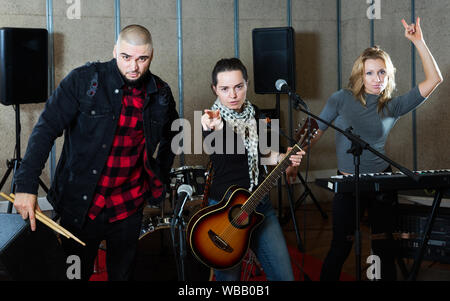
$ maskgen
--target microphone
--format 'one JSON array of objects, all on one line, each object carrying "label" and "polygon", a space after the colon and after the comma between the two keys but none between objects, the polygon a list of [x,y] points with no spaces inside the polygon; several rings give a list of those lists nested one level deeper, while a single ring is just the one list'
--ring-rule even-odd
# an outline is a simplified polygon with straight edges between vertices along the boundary
[{"label": "microphone", "polygon": [[193,191],[193,189],[191,185],[183,184],[182,185],[181,184],[177,190],[178,200],[178,201],[183,200],[186,198],[191,198]]},{"label": "microphone", "polygon": [[193,189],[191,185],[183,184],[178,187],[177,192],[178,197],[175,210],[174,211],[176,215],[178,218],[180,217],[187,199],[190,199],[192,195],[193,191]]},{"label": "microphone", "polygon": [[304,101],[296,94],[294,90],[292,90],[284,79],[278,79],[275,84],[275,86],[278,91],[288,93],[289,96],[294,95],[297,102],[294,107],[298,110],[299,109],[299,105],[301,105],[307,109],[308,110],[309,110],[308,107]]},{"label": "microphone", "polygon": [[275,84],[276,89],[281,92],[288,92],[290,95],[291,91],[291,90],[287,83],[284,79],[278,79]]}]

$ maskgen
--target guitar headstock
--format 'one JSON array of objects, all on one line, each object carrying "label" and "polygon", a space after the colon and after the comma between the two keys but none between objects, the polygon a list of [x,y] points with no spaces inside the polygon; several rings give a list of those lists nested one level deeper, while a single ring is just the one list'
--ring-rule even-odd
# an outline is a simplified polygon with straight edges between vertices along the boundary
[{"label": "guitar headstock", "polygon": [[296,131],[294,140],[295,139],[297,142],[297,146],[299,144],[300,148],[304,148],[307,144],[308,145],[309,141],[315,137],[319,128],[317,121],[315,119],[308,117],[304,122],[300,129]]}]

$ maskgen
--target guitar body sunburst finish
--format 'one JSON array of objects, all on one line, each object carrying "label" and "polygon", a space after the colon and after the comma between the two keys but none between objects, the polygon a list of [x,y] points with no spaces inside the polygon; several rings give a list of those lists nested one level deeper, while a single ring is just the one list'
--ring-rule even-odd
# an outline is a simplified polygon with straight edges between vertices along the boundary
[{"label": "guitar body sunburst finish", "polygon": [[203,263],[208,266],[218,270],[230,268],[239,264],[246,254],[248,249],[251,235],[253,231],[264,219],[263,215],[254,211],[248,214],[242,210],[242,206],[251,195],[249,191],[235,186],[231,186],[220,203],[204,208],[196,213],[189,222],[187,228],[187,240],[195,256]]},{"label": "guitar body sunburst finish", "polygon": [[254,211],[259,203],[275,184],[277,180],[290,164],[290,157],[300,151],[315,135],[318,129],[318,123],[313,119],[309,118],[305,123],[297,134],[295,139],[300,142],[295,144],[272,171],[252,193],[245,189],[236,186],[232,186],[228,189],[223,198],[218,204],[204,208],[196,213],[189,221],[187,229],[187,241],[195,256],[203,263],[215,269],[227,269],[239,264],[246,254],[249,244],[252,232],[262,221],[264,217],[263,215]]}]

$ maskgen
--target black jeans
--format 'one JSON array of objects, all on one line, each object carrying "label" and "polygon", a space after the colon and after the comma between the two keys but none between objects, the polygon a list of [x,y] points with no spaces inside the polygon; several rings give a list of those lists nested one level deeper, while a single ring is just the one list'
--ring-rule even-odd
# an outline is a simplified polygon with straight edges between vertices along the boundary
[{"label": "black jeans", "polygon": [[[360,207],[362,216],[366,208],[368,210],[369,222],[372,234],[380,234],[383,236],[372,240],[372,248],[373,254],[380,256],[381,266],[381,280],[396,280],[396,271],[395,262],[398,252],[397,245],[392,236],[396,224],[397,212],[397,192],[389,192],[387,193],[361,193],[360,198]],[[355,205],[355,193],[336,193],[333,200],[332,210],[333,220],[333,235],[330,249],[323,263],[320,279],[324,281],[338,281],[340,276],[343,264],[351,252],[355,230],[355,222],[356,218]],[[364,257],[361,262],[365,262]]]},{"label": "black jeans", "polygon": [[73,228],[66,224],[61,219],[61,225],[71,232],[81,240],[87,244],[83,246],[71,239],[62,238],[62,246],[67,256],[74,255],[80,256],[81,264],[81,280],[88,281],[93,272],[93,268],[101,240],[106,240],[106,261],[108,280],[113,281],[117,281],[130,280],[133,274],[139,235],[142,222],[143,210],[139,210],[128,218],[110,223],[104,209],[94,220],[87,218],[84,226],[81,230]]}]

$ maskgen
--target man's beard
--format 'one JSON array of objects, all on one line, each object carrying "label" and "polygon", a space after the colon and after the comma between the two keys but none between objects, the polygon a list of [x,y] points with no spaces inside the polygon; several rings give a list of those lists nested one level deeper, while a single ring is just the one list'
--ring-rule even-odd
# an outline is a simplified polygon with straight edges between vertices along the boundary
[{"label": "man's beard", "polygon": [[121,73],[121,75],[125,82],[127,86],[131,87],[132,88],[140,87],[144,84],[147,83],[150,78],[150,71],[148,68],[139,78],[132,80],[128,79],[125,75]]}]

